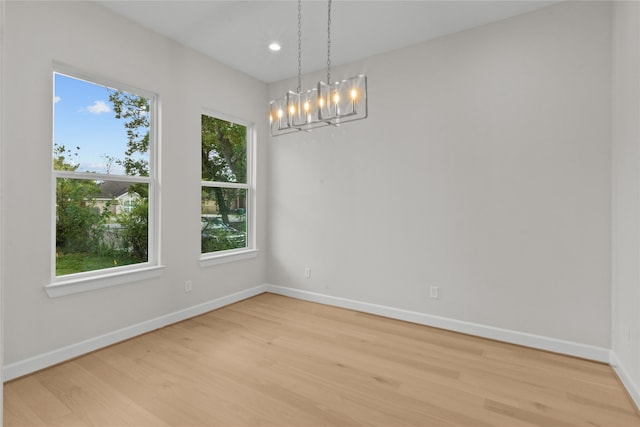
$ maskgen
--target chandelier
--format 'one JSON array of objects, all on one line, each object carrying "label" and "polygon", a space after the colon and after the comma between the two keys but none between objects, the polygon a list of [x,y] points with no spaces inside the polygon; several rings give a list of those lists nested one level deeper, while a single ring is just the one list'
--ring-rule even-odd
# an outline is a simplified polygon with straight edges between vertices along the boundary
[{"label": "chandelier", "polygon": [[365,75],[360,75],[331,83],[331,0],[328,0],[327,39],[327,78],[326,82],[319,81],[316,87],[305,91],[301,90],[302,71],[301,26],[301,0],[298,0],[298,70],[297,91],[287,91],[286,96],[271,101],[269,111],[271,135],[276,136],[299,131],[310,131],[316,128],[330,125],[337,126],[347,122],[367,118],[367,79]]}]

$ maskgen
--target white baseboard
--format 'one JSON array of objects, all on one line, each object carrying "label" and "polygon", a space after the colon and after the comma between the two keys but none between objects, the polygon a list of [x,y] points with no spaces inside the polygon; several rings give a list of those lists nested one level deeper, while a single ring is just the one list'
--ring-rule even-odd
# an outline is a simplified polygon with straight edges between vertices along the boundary
[{"label": "white baseboard", "polygon": [[640,411],[640,388],[632,379],[628,374],[625,368],[621,364],[614,351],[611,351],[610,355],[610,359],[609,363],[623,384],[631,398],[635,404],[637,409]]},{"label": "white baseboard", "polygon": [[52,351],[20,361],[7,365],[3,367],[4,381],[8,381],[51,366],[96,350],[151,331],[216,309],[266,292],[266,285],[261,285],[222,297],[153,319],[115,331]]},{"label": "white baseboard", "polygon": [[364,302],[331,296],[297,289],[267,284],[266,291],[272,293],[308,301],[350,309],[391,318],[491,339],[549,351],[606,363],[610,362],[610,349],[532,334],[437,316]]},{"label": "white baseboard", "polygon": [[[287,296],[303,300],[350,309],[391,318],[497,340],[602,362],[611,363],[611,353],[609,349],[499,328],[380,305],[268,284],[264,284],[153,319],[74,344],[7,365],[3,367],[4,381],[8,381],[116,343],[251,297],[266,292]],[[619,374],[637,403],[638,390],[624,373]]]}]

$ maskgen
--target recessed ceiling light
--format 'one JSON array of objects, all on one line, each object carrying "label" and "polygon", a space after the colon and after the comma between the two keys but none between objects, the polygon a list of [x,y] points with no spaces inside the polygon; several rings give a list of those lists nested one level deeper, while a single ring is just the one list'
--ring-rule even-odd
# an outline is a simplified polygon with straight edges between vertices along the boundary
[{"label": "recessed ceiling light", "polygon": [[275,42],[269,45],[269,49],[274,52],[282,50],[281,49],[281,45]]}]

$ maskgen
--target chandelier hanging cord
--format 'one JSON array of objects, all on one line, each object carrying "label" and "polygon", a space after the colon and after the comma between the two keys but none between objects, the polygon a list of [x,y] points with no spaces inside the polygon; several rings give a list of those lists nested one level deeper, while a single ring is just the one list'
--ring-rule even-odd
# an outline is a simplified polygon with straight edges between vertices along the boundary
[{"label": "chandelier hanging cord", "polygon": [[302,34],[301,27],[301,18],[302,20],[301,8],[302,0],[298,0],[298,58],[298,71],[297,92],[300,93],[301,91],[301,85],[302,63],[302,51],[301,47],[302,43],[301,38]]},{"label": "chandelier hanging cord", "polygon": [[331,52],[331,8],[332,0],[328,0],[328,8],[327,31],[327,83],[330,84],[331,82],[330,76],[331,62],[330,58]]}]

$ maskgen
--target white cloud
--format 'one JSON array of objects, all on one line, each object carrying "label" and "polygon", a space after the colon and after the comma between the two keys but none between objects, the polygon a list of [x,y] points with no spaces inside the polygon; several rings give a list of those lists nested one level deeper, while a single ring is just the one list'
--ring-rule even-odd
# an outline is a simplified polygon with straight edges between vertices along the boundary
[{"label": "white cloud", "polygon": [[53,100],[54,102],[54,104],[56,104],[62,99],[58,96],[54,96]]},{"label": "white cloud", "polygon": [[111,111],[110,107],[103,101],[94,101],[94,104],[87,107],[86,108],[87,111],[94,114],[99,114],[109,112]]}]

